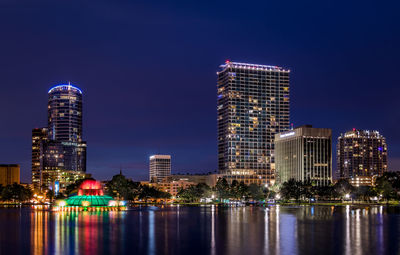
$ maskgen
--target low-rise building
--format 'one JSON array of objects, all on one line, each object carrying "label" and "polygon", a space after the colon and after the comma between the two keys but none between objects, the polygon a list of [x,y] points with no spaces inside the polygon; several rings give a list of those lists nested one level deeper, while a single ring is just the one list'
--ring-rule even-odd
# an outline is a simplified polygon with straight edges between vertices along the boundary
[{"label": "low-rise building", "polygon": [[170,193],[172,196],[176,197],[178,193],[181,189],[185,189],[193,185],[196,185],[196,183],[185,180],[179,180],[177,181],[165,182],[157,183],[157,188],[158,188],[163,191],[166,192]]},{"label": "low-rise building", "polygon": [[167,182],[178,181],[182,180],[194,183],[196,185],[200,183],[204,183],[211,187],[215,186],[219,178],[223,176],[219,174],[175,174],[170,176],[163,179],[162,182]]},{"label": "low-rise building", "polygon": [[20,182],[20,165],[18,164],[1,164],[0,167],[0,185],[5,186],[10,185],[15,183],[19,184]]},{"label": "low-rise building", "polygon": [[375,186],[375,182],[376,182],[377,175],[373,176],[356,176],[352,178],[348,179],[349,183],[353,186],[355,187],[366,186]]},{"label": "low-rise building", "polygon": [[170,193],[172,196],[176,197],[181,188],[184,189],[188,188],[188,187],[193,185],[197,185],[197,183],[192,182],[185,180],[164,180],[166,181],[158,182],[159,183],[145,181],[141,181],[140,184],[143,185],[148,185],[152,187],[156,188],[162,191]]}]

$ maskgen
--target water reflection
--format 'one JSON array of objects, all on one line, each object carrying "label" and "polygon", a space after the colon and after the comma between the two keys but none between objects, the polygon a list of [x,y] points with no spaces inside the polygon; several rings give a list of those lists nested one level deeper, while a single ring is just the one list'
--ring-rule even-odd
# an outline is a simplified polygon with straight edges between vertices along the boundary
[{"label": "water reflection", "polygon": [[0,208],[0,254],[117,254],[281,254],[399,254],[400,211],[399,207],[369,206],[347,206],[343,207],[327,206],[302,206],[240,207],[226,208],[214,206],[194,207],[170,206],[172,207],[141,207],[122,212],[60,212],[54,213],[38,208]]}]

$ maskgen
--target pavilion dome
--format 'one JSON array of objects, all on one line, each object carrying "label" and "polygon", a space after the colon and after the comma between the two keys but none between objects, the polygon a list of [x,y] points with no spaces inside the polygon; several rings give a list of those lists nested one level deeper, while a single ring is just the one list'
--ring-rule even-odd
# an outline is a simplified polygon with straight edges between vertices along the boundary
[{"label": "pavilion dome", "polygon": [[82,182],[79,188],[78,194],[70,197],[65,200],[66,206],[110,206],[110,201],[115,200],[110,196],[105,195],[101,185],[98,181],[92,180],[86,180]]},{"label": "pavilion dome", "polygon": [[79,196],[74,196],[70,197],[65,200],[67,206],[85,206],[84,202],[86,201],[90,204],[88,204],[86,206],[108,206],[110,202],[114,200],[111,196],[103,195],[77,195]]}]

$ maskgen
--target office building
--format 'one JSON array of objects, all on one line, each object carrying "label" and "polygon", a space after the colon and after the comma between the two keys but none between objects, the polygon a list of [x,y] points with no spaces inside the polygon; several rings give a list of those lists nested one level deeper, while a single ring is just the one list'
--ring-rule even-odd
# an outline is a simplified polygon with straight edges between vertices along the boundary
[{"label": "office building", "polygon": [[331,129],[321,128],[314,128],[310,125],[306,125],[289,131],[280,133],[275,135],[275,153],[277,176],[278,183],[283,183],[291,179],[304,182],[309,181],[318,186],[324,186],[329,185],[332,181],[332,133]]},{"label": "office building", "polygon": [[48,131],[49,139],[59,141],[78,142],[82,141],[82,91],[78,88],[70,84],[66,85],[59,85],[52,88],[48,91]]},{"label": "office building", "polygon": [[82,91],[78,88],[70,84],[58,85],[52,88],[48,92],[48,128],[33,129],[32,134],[32,182],[36,189],[51,188],[57,181],[61,189],[74,180],[78,178],[84,178],[86,170],[86,142],[82,140]]},{"label": "office building", "polygon": [[252,183],[273,185],[275,177],[274,146],[274,134],[289,130],[290,125],[289,118],[290,113],[289,104],[289,77],[290,71],[281,67],[264,65],[231,62],[227,62],[220,66],[221,70],[217,73],[218,77],[217,88],[218,156],[218,170],[229,182],[233,180],[242,181],[247,184]]},{"label": "office building", "polygon": [[61,190],[76,179],[83,179],[86,171],[86,142],[74,143],[51,140],[47,140],[42,143],[42,152],[43,152],[41,173],[42,179],[41,185],[47,187],[51,187],[55,181],[59,182]]},{"label": "office building", "polygon": [[[388,166],[387,163],[387,148],[386,139],[377,131],[360,130],[354,129],[352,130],[340,135],[338,139],[337,148],[337,157],[338,177],[341,178],[347,179],[351,182],[357,183],[361,182],[356,180],[363,180],[366,178],[358,178],[361,177],[367,177],[380,176],[387,171]],[[373,183],[372,179],[367,183]]]},{"label": "office building", "polygon": [[151,182],[160,182],[165,178],[171,175],[171,156],[169,155],[151,155],[150,158],[149,174],[149,178]]},{"label": "office building", "polygon": [[31,164],[32,170],[32,183],[34,188],[36,189],[40,189],[42,177],[42,168],[43,164],[42,162],[43,156],[42,158],[43,152],[43,142],[47,140],[48,136],[47,128],[34,128],[32,131],[32,166]]},{"label": "office building", "polygon": [[16,164],[0,164],[0,185],[4,186],[11,185],[15,183],[19,184],[20,182],[20,165]]}]

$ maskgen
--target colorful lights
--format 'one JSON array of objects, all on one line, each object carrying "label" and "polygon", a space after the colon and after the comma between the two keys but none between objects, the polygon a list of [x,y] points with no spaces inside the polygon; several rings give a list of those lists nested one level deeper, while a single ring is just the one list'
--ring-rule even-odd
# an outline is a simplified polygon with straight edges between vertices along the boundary
[{"label": "colorful lights", "polygon": [[89,206],[90,206],[90,202],[88,201],[82,201],[82,206],[86,207]]},{"label": "colorful lights", "polygon": [[115,200],[110,196],[104,195],[101,184],[94,180],[86,180],[80,185],[78,195],[72,196],[64,200],[57,201],[55,206],[51,209],[54,211],[116,211],[126,210],[126,202],[124,201]]},{"label": "colorful lights", "polygon": [[113,200],[109,201],[108,207],[109,206],[117,206],[117,202]]}]

